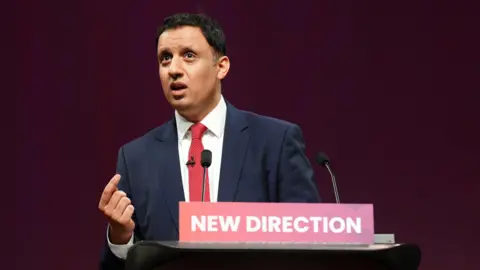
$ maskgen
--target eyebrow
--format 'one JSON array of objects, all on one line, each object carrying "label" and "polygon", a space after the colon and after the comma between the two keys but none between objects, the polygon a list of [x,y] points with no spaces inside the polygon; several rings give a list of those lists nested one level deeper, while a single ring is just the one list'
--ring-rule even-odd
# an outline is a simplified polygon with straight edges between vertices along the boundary
[{"label": "eyebrow", "polygon": [[158,56],[161,56],[167,53],[170,53],[170,49],[168,48],[160,48],[159,53],[158,51]]},{"label": "eyebrow", "polygon": [[[180,51],[182,52],[189,51],[198,52],[198,50],[193,48],[195,47],[190,45],[188,46],[184,46],[180,47]],[[171,53],[171,49],[167,47],[163,47],[165,48],[160,48],[160,50],[158,54],[158,56],[164,55],[166,53]]]}]

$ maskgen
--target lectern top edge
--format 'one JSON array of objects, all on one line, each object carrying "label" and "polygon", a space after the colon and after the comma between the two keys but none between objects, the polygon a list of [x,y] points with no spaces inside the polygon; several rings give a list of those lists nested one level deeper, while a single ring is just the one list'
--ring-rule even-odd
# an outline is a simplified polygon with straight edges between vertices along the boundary
[{"label": "lectern top edge", "polygon": [[273,251],[276,250],[295,250],[299,251],[304,250],[326,250],[324,251],[333,250],[339,250],[364,251],[378,251],[392,249],[403,245],[398,243],[392,244],[355,245],[349,244],[330,244],[308,243],[262,243],[220,242],[186,242],[164,241],[158,241],[156,242],[149,242],[148,245],[157,245],[166,247],[172,249],[197,250],[199,249],[212,250],[269,250]]}]

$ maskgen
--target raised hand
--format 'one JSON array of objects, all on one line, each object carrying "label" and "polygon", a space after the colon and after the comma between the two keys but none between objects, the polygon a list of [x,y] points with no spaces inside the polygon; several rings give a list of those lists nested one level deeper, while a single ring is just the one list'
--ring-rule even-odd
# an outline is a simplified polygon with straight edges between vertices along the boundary
[{"label": "raised hand", "polygon": [[119,245],[128,243],[133,234],[135,224],[132,218],[134,210],[131,200],[127,197],[126,193],[118,189],[118,184],[120,181],[121,176],[117,173],[109,182],[106,186],[102,194],[99,204],[99,210],[108,218],[110,226],[109,237],[111,243]]}]

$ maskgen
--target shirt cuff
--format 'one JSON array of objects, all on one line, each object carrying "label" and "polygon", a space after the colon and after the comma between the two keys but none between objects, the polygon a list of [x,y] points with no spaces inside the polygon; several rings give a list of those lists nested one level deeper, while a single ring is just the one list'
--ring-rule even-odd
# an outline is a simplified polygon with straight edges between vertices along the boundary
[{"label": "shirt cuff", "polygon": [[134,238],[133,234],[128,243],[123,245],[119,245],[113,244],[110,242],[109,235],[110,226],[108,226],[107,231],[107,237],[108,245],[112,253],[119,258],[125,260],[127,257],[127,255],[129,248],[133,246]]}]

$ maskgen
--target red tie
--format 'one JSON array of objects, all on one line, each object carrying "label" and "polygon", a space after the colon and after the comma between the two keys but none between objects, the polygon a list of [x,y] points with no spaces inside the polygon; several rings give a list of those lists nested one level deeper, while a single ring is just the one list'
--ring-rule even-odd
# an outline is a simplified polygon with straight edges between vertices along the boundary
[{"label": "red tie", "polygon": [[[202,142],[202,137],[207,129],[203,124],[198,123],[191,126],[190,130],[191,130],[192,139],[191,144],[189,151],[189,160],[194,160],[194,165],[188,165],[189,173],[189,185],[190,201],[201,201],[202,188],[203,174],[203,168],[201,165],[201,153],[204,149]],[[207,171],[205,183],[205,189],[204,202],[210,202],[209,188],[208,171]]]}]

